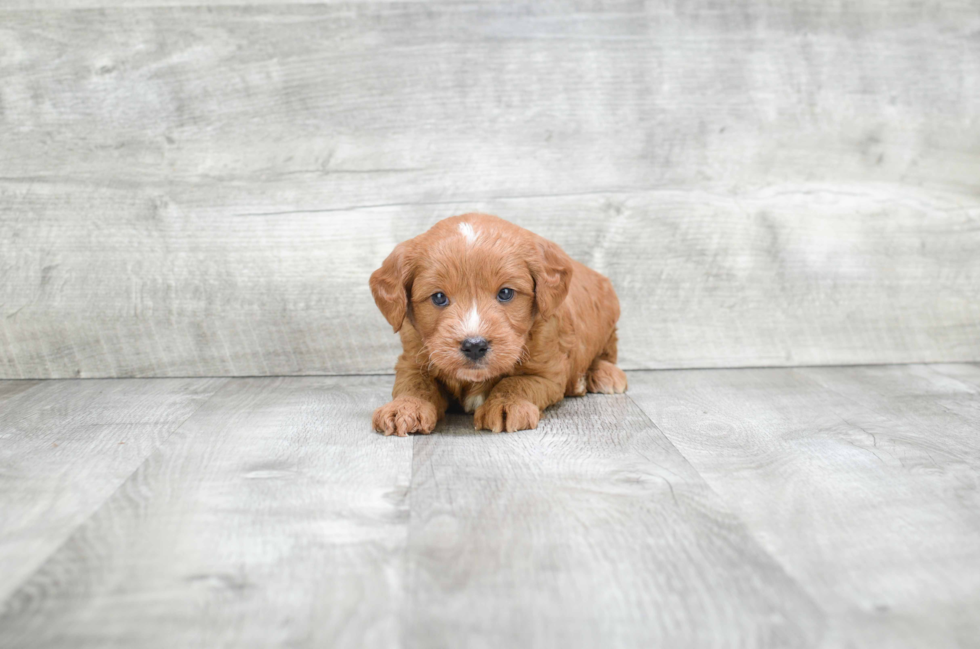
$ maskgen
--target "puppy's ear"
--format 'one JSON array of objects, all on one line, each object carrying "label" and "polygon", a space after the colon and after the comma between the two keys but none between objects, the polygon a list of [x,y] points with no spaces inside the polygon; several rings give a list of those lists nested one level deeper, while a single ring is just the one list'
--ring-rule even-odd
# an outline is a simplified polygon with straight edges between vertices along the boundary
[{"label": "puppy's ear", "polygon": [[398,245],[385,260],[380,268],[373,272],[370,278],[370,287],[376,304],[395,332],[399,331],[405,318],[409,299],[408,293],[412,278],[410,255],[410,240]]},{"label": "puppy's ear", "polygon": [[540,238],[537,242],[538,254],[531,257],[529,264],[535,285],[535,303],[539,314],[546,319],[552,317],[567,295],[572,274],[572,260],[557,244]]}]

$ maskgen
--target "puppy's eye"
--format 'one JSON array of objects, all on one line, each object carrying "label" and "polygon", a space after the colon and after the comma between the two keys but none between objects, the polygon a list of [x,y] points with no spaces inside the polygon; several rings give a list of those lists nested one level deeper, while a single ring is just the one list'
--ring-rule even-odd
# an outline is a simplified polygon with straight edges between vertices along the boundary
[{"label": "puppy's eye", "polygon": [[499,290],[497,297],[498,301],[503,302],[508,302],[512,300],[515,294],[514,289],[505,287]]},{"label": "puppy's eye", "polygon": [[431,296],[431,299],[434,304],[439,307],[443,307],[449,304],[449,299],[445,294],[441,292],[437,292]]}]

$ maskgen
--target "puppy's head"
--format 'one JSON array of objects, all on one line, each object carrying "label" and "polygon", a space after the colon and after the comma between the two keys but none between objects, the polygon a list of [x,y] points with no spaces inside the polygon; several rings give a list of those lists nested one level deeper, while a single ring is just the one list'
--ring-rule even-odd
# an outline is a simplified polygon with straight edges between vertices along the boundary
[{"label": "puppy's head", "polygon": [[370,284],[377,305],[397,333],[407,318],[421,336],[430,363],[447,375],[463,381],[480,382],[510,372],[521,360],[527,336],[536,318],[548,319],[555,313],[567,294],[572,270],[571,260],[558,246],[524,229],[492,216],[480,214],[468,214],[441,221],[424,234],[398,245],[371,278]]}]

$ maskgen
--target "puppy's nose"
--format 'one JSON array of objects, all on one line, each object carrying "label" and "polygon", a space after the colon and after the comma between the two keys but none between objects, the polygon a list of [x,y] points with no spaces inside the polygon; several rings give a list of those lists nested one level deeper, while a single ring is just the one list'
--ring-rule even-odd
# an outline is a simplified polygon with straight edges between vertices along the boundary
[{"label": "puppy's nose", "polygon": [[477,361],[485,356],[489,348],[489,343],[485,338],[479,337],[472,337],[464,340],[461,345],[461,353],[472,361]]}]

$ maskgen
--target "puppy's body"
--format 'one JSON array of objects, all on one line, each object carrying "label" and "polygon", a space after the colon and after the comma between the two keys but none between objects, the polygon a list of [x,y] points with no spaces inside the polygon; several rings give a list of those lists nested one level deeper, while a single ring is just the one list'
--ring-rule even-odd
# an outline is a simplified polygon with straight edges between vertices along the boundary
[{"label": "puppy's body", "polygon": [[404,351],[397,361],[393,401],[374,412],[374,428],[386,434],[431,433],[452,399],[474,415],[475,427],[499,432],[535,428],[542,410],[567,396],[580,396],[588,392],[624,392],[627,377],[615,364],[617,356],[615,327],[620,308],[610,280],[568,257],[557,245],[513,224],[488,215],[468,214],[441,221],[427,232],[398,246],[371,278],[371,288],[379,308],[400,335]]}]

